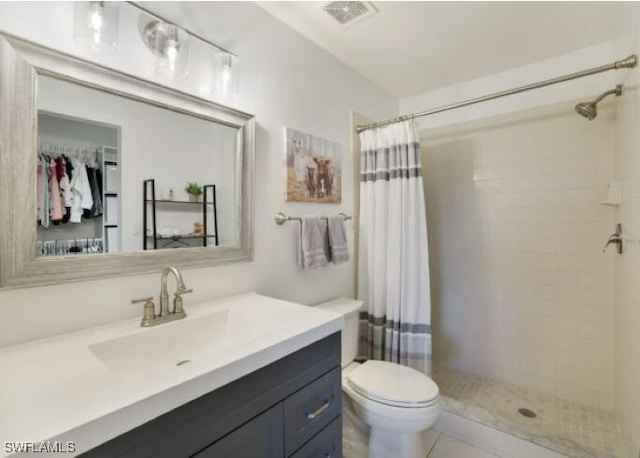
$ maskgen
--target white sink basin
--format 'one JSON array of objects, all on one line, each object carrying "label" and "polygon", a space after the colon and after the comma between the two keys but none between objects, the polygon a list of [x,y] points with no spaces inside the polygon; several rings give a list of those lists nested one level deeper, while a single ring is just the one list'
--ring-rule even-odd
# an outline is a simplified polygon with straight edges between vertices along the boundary
[{"label": "white sink basin", "polygon": [[117,378],[123,380],[137,379],[176,370],[202,358],[214,358],[224,352],[252,342],[283,327],[282,323],[251,313],[230,309],[225,309],[217,312],[163,324],[149,328],[142,328],[135,333],[90,345],[89,349],[109,370]]}]

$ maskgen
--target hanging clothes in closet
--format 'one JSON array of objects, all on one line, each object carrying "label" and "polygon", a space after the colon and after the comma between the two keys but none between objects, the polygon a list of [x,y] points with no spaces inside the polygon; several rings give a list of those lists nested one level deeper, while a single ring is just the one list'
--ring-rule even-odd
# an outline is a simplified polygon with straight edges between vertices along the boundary
[{"label": "hanging clothes in closet", "polygon": [[88,210],[84,209],[84,218],[95,218],[101,216],[103,213],[102,198],[102,175],[100,167],[86,167],[87,176],[93,202],[92,207]]},{"label": "hanging clothes in closet", "polygon": [[103,215],[102,194],[102,173],[96,150],[87,148],[73,147],[61,145],[41,144],[36,166],[37,180],[37,216],[38,222],[42,227],[47,228],[52,224],[80,223],[85,219],[91,219]]}]

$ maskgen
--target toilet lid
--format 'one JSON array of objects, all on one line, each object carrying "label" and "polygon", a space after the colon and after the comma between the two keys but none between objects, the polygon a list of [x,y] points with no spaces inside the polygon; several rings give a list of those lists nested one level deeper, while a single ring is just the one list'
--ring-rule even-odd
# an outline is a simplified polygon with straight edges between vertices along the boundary
[{"label": "toilet lid", "polygon": [[439,394],[439,388],[432,379],[414,369],[394,363],[383,361],[367,361],[348,375],[347,379],[350,386],[357,392],[366,398],[386,404],[401,407],[422,407],[432,404]]}]

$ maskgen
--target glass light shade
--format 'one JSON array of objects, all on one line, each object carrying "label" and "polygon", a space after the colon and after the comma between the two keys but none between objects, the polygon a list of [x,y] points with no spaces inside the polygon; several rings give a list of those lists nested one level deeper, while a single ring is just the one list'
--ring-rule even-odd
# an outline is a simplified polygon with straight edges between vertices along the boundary
[{"label": "glass light shade", "polygon": [[117,2],[85,1],[74,3],[74,26],[73,37],[77,44],[84,48],[95,52],[107,54],[115,54],[117,50],[118,14],[119,6]]},{"label": "glass light shade", "polygon": [[156,55],[156,71],[172,79],[176,75],[185,75],[187,72],[187,66],[189,54],[189,38],[187,32],[180,28],[174,25],[161,22],[157,22],[152,26],[154,35],[154,51]]},{"label": "glass light shade", "polygon": [[215,56],[215,70],[216,90],[217,94],[226,95],[230,93],[237,94],[239,89],[239,59],[234,55],[224,52],[218,52]]}]

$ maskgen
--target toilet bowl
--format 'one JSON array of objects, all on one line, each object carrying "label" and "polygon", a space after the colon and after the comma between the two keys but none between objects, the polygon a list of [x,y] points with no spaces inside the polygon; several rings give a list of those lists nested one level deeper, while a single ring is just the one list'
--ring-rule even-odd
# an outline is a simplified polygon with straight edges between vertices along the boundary
[{"label": "toilet bowl", "polygon": [[395,363],[383,361],[367,361],[361,364],[354,361],[357,353],[358,329],[358,312],[362,305],[361,301],[340,298],[317,306],[342,314],[345,318],[345,326],[342,332],[342,389],[358,419],[369,427],[369,458],[393,457],[412,458],[423,458],[425,454],[421,439],[421,432],[434,424],[440,412],[438,387],[429,377],[413,369]]}]

